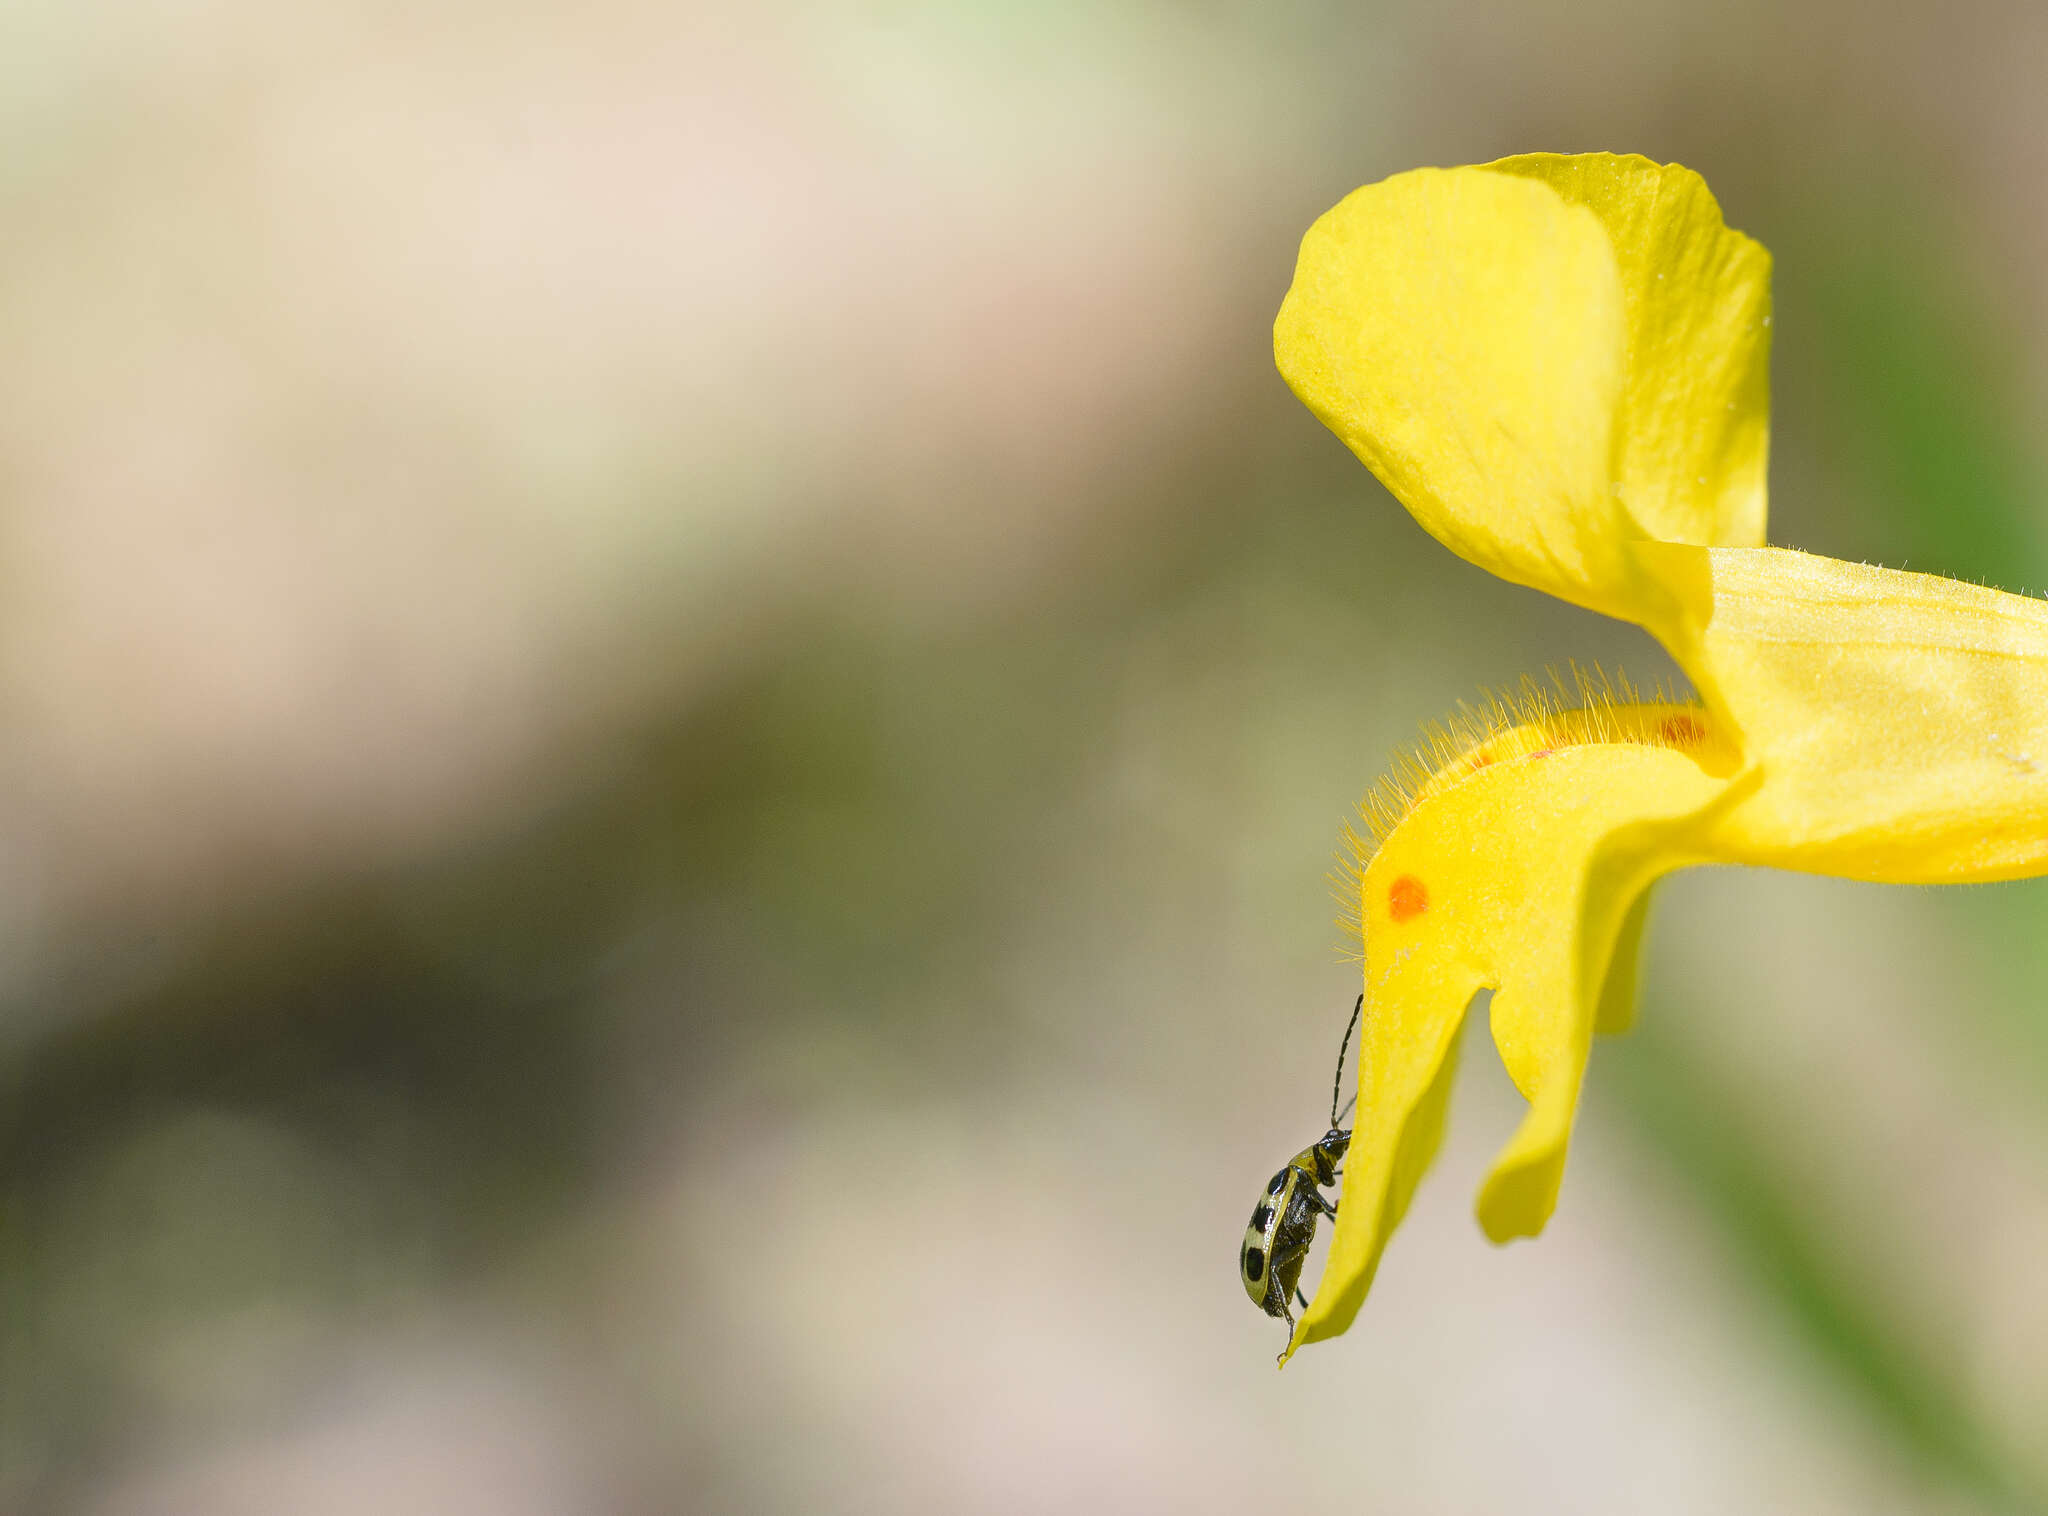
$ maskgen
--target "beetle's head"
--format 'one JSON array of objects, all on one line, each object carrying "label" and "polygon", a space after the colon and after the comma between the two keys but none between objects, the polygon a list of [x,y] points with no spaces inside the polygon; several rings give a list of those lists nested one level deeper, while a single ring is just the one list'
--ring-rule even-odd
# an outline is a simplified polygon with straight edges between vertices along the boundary
[{"label": "beetle's head", "polygon": [[1327,1184],[1334,1182],[1334,1165],[1342,1159],[1348,1149],[1351,1133],[1341,1128],[1332,1127],[1328,1133],[1314,1145],[1320,1183]]}]

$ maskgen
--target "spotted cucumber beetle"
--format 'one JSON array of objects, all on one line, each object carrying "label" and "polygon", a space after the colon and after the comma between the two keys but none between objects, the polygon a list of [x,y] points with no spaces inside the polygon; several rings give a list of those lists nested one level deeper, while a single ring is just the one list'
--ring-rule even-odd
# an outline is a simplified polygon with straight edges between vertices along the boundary
[{"label": "spotted cucumber beetle", "polygon": [[1301,1151],[1271,1178],[1252,1215],[1240,1251],[1240,1278],[1250,1299],[1268,1315],[1285,1318],[1291,1331],[1294,1324],[1289,1297],[1308,1307],[1298,1282],[1321,1213],[1336,1218],[1338,1208],[1321,1194],[1320,1187],[1334,1184],[1339,1174],[1336,1166],[1348,1149],[1352,1131],[1341,1127],[1338,1099],[1349,1040],[1360,1022],[1363,1000],[1361,994],[1345,1032],[1333,1085],[1330,1130],[1317,1142]]}]

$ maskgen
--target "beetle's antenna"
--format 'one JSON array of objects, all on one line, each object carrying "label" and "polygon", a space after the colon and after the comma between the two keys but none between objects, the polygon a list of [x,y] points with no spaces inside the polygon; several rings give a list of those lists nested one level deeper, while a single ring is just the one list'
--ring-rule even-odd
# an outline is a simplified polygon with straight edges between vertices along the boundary
[{"label": "beetle's antenna", "polygon": [[1336,1075],[1333,1081],[1331,1128],[1336,1128],[1338,1121],[1338,1099],[1341,1088],[1342,1072],[1351,1035],[1358,1025],[1362,1014],[1363,994],[1360,994],[1342,1041]]},{"label": "beetle's antenna", "polygon": [[1342,1109],[1338,1114],[1337,1119],[1340,1123],[1344,1116],[1349,1115],[1355,1106],[1357,1097],[1355,1092],[1354,1095],[1345,1101]]}]

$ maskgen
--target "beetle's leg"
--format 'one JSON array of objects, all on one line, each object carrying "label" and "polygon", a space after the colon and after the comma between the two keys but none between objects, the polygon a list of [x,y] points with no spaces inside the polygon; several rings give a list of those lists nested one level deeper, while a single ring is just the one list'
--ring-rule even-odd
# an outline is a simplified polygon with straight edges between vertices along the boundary
[{"label": "beetle's leg", "polygon": [[1296,1300],[1300,1305],[1304,1312],[1309,1308],[1309,1302],[1298,1285],[1295,1292]]},{"label": "beetle's leg", "polygon": [[[1276,1294],[1280,1293],[1277,1287],[1285,1269],[1292,1265],[1298,1274],[1299,1262],[1307,1253],[1308,1247],[1305,1241],[1282,1252],[1277,1247],[1269,1262],[1269,1270],[1276,1288]],[[1281,1313],[1285,1313],[1291,1328],[1294,1319],[1287,1307],[1286,1295],[1280,1294]],[[1301,1294],[1297,1285],[1295,1291],[1297,1298]]]},{"label": "beetle's leg", "polygon": [[1310,1187],[1305,1191],[1310,1204],[1315,1210],[1334,1218],[1337,1214],[1337,1209],[1335,1203],[1328,1201],[1315,1187]]}]

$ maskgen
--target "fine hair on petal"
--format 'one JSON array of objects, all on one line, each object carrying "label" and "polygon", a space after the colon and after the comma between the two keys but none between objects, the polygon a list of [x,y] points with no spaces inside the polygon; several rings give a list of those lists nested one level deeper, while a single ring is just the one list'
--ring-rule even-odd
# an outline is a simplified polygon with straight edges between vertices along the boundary
[{"label": "fine hair on petal", "polygon": [[1356,820],[1343,826],[1338,860],[1328,879],[1341,910],[1337,922],[1347,935],[1347,957],[1358,958],[1362,936],[1359,903],[1365,869],[1388,835],[1424,800],[1491,765],[1569,747],[1609,743],[1628,743],[1694,750],[1707,741],[1713,729],[1703,704],[1660,684],[1644,692],[1623,674],[1574,662],[1541,678],[1526,676],[1512,689],[1482,692],[1475,702],[1463,702],[1445,719],[1427,724],[1413,745],[1398,752],[1358,805]]}]

